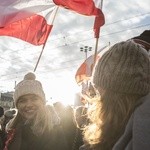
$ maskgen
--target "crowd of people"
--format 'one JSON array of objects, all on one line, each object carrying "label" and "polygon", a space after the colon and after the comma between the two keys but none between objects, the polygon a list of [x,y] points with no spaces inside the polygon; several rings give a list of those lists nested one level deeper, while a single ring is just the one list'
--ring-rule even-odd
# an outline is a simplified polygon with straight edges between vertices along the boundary
[{"label": "crowd of people", "polygon": [[143,150],[141,149],[148,150],[150,149],[150,105],[150,58],[149,54],[150,46],[150,30],[146,30],[141,35],[128,40],[117,43],[104,53],[95,65],[92,77],[92,84],[95,95],[90,99],[90,103],[89,107],[81,106],[74,108],[70,106],[65,107],[59,102],[55,103],[51,106],[46,104],[45,94],[43,90],[41,82],[37,80],[34,73],[30,72],[25,75],[23,80],[16,85],[13,97],[15,106],[15,109],[10,111],[4,112],[3,108],[0,108],[0,123],[1,127],[0,132],[0,150]]}]

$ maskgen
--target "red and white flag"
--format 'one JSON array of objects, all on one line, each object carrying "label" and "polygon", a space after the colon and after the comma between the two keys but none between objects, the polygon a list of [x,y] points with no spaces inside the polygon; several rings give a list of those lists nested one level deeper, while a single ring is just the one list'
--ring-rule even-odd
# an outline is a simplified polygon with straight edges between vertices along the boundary
[{"label": "red and white flag", "polygon": [[101,6],[101,0],[53,0],[55,4],[66,8],[74,11],[81,14],[89,16],[93,16],[91,15],[97,16],[101,15],[101,17],[104,17],[102,12],[100,8]]},{"label": "red and white flag", "polygon": [[[87,16],[96,16],[96,18],[98,18],[101,27],[104,23],[104,16],[100,8],[100,4],[101,0],[64,0],[27,0],[1,0],[0,5],[0,36],[9,36],[21,39],[35,45],[41,45],[45,43],[48,36],[52,28],[52,19],[55,12],[57,6],[56,5],[65,7],[66,8]],[[95,30],[95,26],[94,24],[94,28]]]},{"label": "red and white flag", "polygon": [[25,41],[35,45],[41,45],[45,43],[50,32],[52,28],[52,19],[55,12],[57,6],[52,2],[54,1],[42,0],[15,0],[1,0],[0,5],[0,36],[9,36],[17,38]]},{"label": "red and white flag", "polygon": [[101,1],[103,0],[53,0],[56,5],[58,5],[74,11],[80,14],[90,16],[95,16],[95,20],[93,30],[94,28],[95,37],[98,38],[99,36],[100,28],[103,24],[104,26],[105,20],[104,15],[101,9]]},{"label": "red and white flag", "polygon": [[[81,84],[82,82],[90,80],[90,78],[92,75],[92,73],[94,65],[94,55],[92,55],[88,57],[81,65],[78,69],[76,73],[75,77],[77,84]],[[98,54],[106,48],[107,47],[109,46],[104,46],[104,47],[100,49],[97,53]],[[100,56],[98,55],[97,56],[97,60],[98,60]]]}]

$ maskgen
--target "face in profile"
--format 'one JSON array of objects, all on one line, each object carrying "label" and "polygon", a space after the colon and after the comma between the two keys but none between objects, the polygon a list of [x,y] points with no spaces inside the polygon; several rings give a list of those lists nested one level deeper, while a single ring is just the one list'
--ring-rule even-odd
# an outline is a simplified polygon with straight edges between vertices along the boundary
[{"label": "face in profile", "polygon": [[25,95],[19,98],[17,105],[18,109],[18,111],[22,117],[23,119],[28,120],[32,120],[36,115],[40,108],[41,107],[45,104],[43,103],[41,98],[40,97],[33,94],[27,94],[29,95]]}]

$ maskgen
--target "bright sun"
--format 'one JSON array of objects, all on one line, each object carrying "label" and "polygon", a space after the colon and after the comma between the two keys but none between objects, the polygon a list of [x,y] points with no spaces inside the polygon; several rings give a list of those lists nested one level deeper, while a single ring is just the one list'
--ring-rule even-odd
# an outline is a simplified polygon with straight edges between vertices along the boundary
[{"label": "bright sun", "polygon": [[48,102],[53,103],[57,102],[57,101],[61,102],[65,105],[73,105],[74,103],[74,101],[76,97],[76,92],[77,94],[80,90],[80,88],[75,82],[75,81],[68,80],[70,79],[68,77],[67,80],[65,76],[65,78],[63,77],[64,78],[59,78],[48,80],[50,81],[45,81],[43,85],[45,85],[44,88],[44,90],[46,94],[46,98]]}]

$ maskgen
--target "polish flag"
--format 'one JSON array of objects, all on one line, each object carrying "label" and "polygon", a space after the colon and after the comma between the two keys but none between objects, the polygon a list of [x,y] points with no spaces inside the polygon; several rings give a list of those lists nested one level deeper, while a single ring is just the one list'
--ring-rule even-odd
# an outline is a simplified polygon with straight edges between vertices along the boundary
[{"label": "polish flag", "polygon": [[[94,55],[92,55],[88,57],[81,65],[78,69],[76,73],[75,77],[77,84],[82,84],[82,82],[90,80],[90,78],[91,78],[94,65]],[[106,50],[104,49],[108,47],[109,46],[104,46],[104,47],[100,49],[97,53],[98,54],[104,50]],[[96,62],[100,57],[99,54],[98,56],[97,54],[97,58]]]},{"label": "polish flag", "polygon": [[56,5],[58,5],[74,11],[80,14],[86,15],[89,16],[95,16],[95,20],[93,29],[94,29],[95,38],[99,38],[100,28],[100,27],[104,25],[105,21],[104,15],[102,11],[101,10],[101,4],[102,0],[53,0]]},{"label": "polish flag", "polygon": [[101,6],[100,7],[101,3],[101,0],[53,0],[55,4],[66,8],[74,11],[84,15],[90,16],[95,15],[93,16],[97,16],[101,15],[101,17],[104,17],[102,12],[100,8]]},{"label": "polish flag", "polygon": [[50,32],[52,28],[52,19],[55,13],[56,9],[57,6],[52,2],[54,1],[42,0],[15,0],[1,0],[0,5],[0,36],[9,36],[17,38],[35,45],[41,45],[45,43]]},{"label": "polish flag", "polygon": [[99,23],[101,26],[104,25],[105,21],[103,12],[101,10],[101,0],[53,0],[55,4],[66,8],[74,11],[80,14],[90,16],[94,16],[98,17],[100,21]]}]

